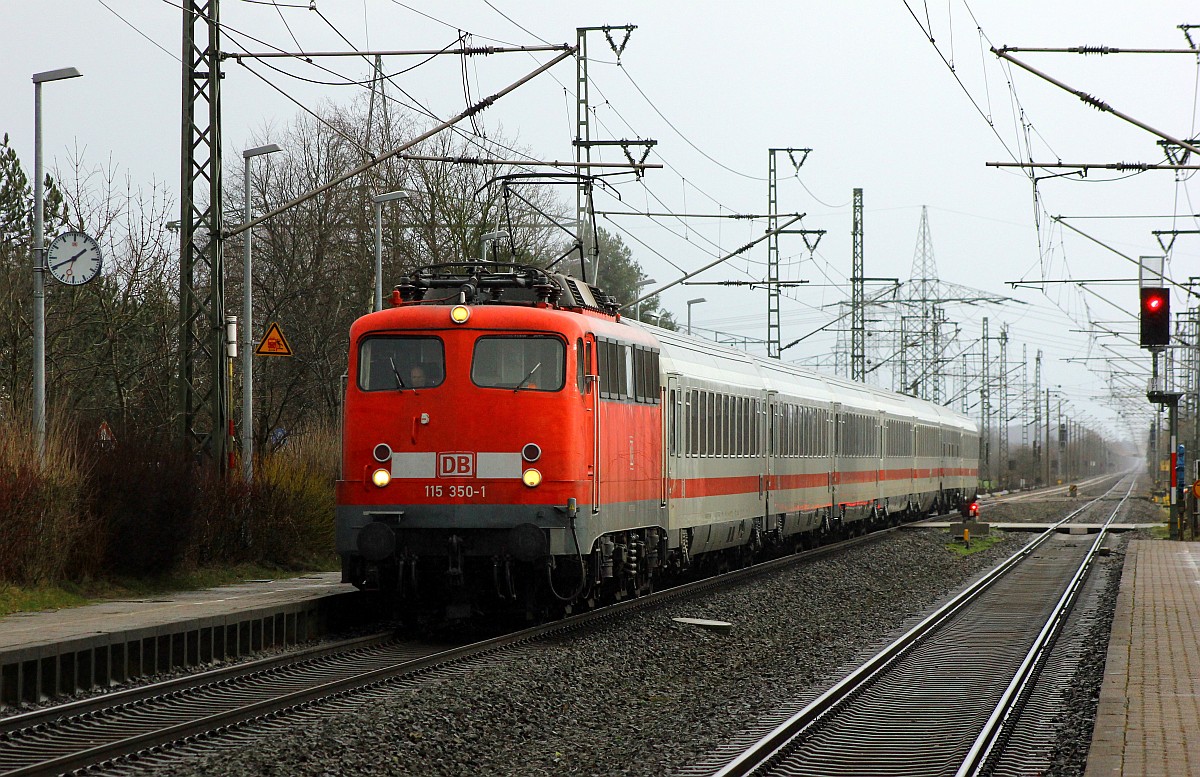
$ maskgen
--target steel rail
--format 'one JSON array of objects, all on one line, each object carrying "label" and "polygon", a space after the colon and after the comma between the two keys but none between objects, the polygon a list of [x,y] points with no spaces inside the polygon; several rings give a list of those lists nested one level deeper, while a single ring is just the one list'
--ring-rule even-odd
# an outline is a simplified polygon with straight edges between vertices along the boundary
[{"label": "steel rail", "polygon": [[1013,715],[1019,712],[1020,701],[1037,678],[1044,663],[1077,599],[1102,544],[1107,539],[1108,529],[1132,493],[1136,478],[1131,478],[1129,488],[1101,528],[1083,560],[1033,643],[956,773],[955,777],[975,777],[982,774]]},{"label": "steel rail", "polygon": [[266,657],[185,675],[170,679],[109,692],[100,692],[90,697],[0,718],[0,736],[68,718],[81,716],[121,705],[135,704],[149,699],[195,688],[199,686],[227,682],[280,668],[362,649],[380,646],[397,640],[393,633],[380,633],[371,635],[325,643]]},{"label": "steel rail", "polygon": [[[994,504],[1036,499],[1042,497],[1068,491],[1072,484],[1067,484],[1052,486],[1026,491],[1012,492],[1002,495],[991,495],[979,498],[981,503]],[[1075,485],[1081,488],[1086,487],[1112,479],[1119,481],[1129,473],[1123,472],[1121,473],[1109,473],[1081,481]]]},{"label": "steel rail", "polygon": [[940,607],[799,711],[714,773],[713,777],[740,777],[751,773],[771,759],[816,722],[845,703],[890,666],[939,629],[1019,564],[1037,548],[1057,533],[1057,529],[1102,500],[1117,484],[1109,490],[1071,512]]},{"label": "steel rail", "polygon": [[[183,740],[195,741],[216,732],[225,732],[254,721],[307,707],[313,704],[382,686],[403,677],[421,674],[443,666],[513,648],[549,636],[571,632],[637,611],[681,599],[877,540],[898,529],[891,527],[817,548],[776,558],[740,569],[676,586],[589,612],[508,634],[310,685],[246,703],[231,701],[231,707],[214,713],[200,713],[181,723],[177,714],[171,719],[173,724],[97,742],[98,736],[87,737],[88,747],[68,753],[51,754],[35,762],[0,772],[5,777],[67,772],[161,748]],[[117,704],[103,709],[91,708],[80,714],[74,703],[37,712],[42,721],[36,727],[39,733],[92,722],[109,713],[129,709],[134,704],[155,702],[151,699]],[[218,686],[227,693],[236,689],[233,683],[246,678],[208,682],[186,689],[186,677],[171,687],[166,696],[176,700],[189,693],[199,694]],[[0,735],[1,743],[31,729],[27,728]],[[287,664],[255,674],[257,679],[271,671],[297,668]],[[55,714],[70,707],[70,718]]]}]

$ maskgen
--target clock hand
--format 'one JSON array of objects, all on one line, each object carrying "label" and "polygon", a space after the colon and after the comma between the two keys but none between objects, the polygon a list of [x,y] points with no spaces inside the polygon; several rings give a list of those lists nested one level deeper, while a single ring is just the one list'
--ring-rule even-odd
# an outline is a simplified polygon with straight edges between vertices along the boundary
[{"label": "clock hand", "polygon": [[85,248],[71,258],[71,261],[77,260],[82,255],[87,252],[88,248]]},{"label": "clock hand", "polygon": [[64,265],[72,263],[77,259],[79,255],[75,255],[77,256],[69,258],[57,263],[59,264],[52,265],[51,269],[56,269]]}]

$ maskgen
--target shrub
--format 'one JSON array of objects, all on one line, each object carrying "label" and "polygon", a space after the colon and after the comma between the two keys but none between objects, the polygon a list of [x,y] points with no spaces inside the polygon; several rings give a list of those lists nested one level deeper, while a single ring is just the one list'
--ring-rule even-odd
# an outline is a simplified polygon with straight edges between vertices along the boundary
[{"label": "shrub", "polygon": [[247,484],[235,475],[223,477],[213,468],[183,454],[177,441],[134,429],[117,429],[118,444],[110,450],[98,449],[90,433],[74,435],[52,429],[45,465],[39,465],[31,433],[10,422],[0,423],[0,582],[29,586],[82,581],[99,576],[155,577],[207,567],[249,563],[295,569],[328,564],[333,560],[334,485],[338,449],[336,432],[321,430],[291,437],[282,447],[260,459],[253,484]]},{"label": "shrub", "polygon": [[71,438],[56,426],[48,430],[45,460],[39,459],[32,431],[26,426],[10,419],[0,422],[0,579],[22,585],[40,585],[94,574],[103,554],[104,534],[84,513],[87,472]]}]

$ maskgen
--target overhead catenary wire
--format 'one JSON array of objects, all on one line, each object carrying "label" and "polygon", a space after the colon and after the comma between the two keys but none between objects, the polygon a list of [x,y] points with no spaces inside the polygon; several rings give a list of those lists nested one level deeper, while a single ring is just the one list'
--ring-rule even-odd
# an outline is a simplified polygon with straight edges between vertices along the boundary
[{"label": "overhead catenary wire", "polygon": [[291,200],[254,219],[226,232],[224,237],[231,237],[244,231],[352,178],[390,158],[403,152],[458,122],[485,109],[498,100],[575,53],[573,49],[563,53],[490,96],[469,107],[454,117],[420,134],[415,138],[390,151],[373,158],[312,191]]}]

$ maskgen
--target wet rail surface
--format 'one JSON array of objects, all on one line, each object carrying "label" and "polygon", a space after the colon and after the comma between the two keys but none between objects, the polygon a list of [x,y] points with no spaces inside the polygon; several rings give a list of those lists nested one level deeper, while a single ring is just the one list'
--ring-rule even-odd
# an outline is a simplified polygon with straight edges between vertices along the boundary
[{"label": "wet rail surface", "polygon": [[[1004,751],[1004,744],[1042,664],[1052,652],[1053,643],[1106,535],[1062,535],[1051,529],[1039,537],[808,705],[752,744],[715,773],[719,776],[752,774],[789,775],[985,775]],[[1071,513],[1064,522],[1107,508],[1107,523],[1116,517],[1125,501],[1114,506],[1105,497],[1127,495],[1134,484],[1128,478]]]}]

